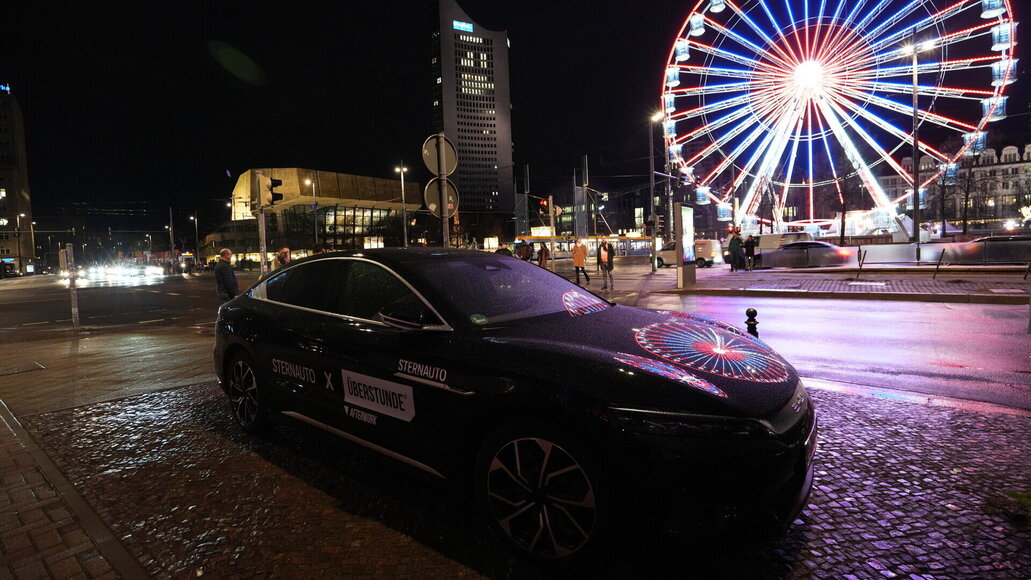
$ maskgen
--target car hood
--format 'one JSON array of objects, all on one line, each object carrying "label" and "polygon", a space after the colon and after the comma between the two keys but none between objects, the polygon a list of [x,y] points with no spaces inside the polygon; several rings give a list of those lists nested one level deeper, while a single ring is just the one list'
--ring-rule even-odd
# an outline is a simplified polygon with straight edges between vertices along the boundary
[{"label": "car hood", "polygon": [[506,357],[524,374],[531,374],[547,383],[560,382],[564,387],[576,389],[612,403],[670,410],[752,417],[768,415],[786,405],[797,387],[798,377],[794,368],[766,344],[735,327],[703,316],[673,311],[661,311],[614,305],[601,311],[579,313],[574,311],[539,317],[485,330],[487,340],[502,347]]}]

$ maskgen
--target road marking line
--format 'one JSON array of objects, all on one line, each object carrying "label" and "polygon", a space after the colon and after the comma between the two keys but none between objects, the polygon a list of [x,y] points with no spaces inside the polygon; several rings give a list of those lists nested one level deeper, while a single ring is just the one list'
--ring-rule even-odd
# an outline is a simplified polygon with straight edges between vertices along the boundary
[{"label": "road marking line", "polygon": [[164,321],[166,319],[155,319],[153,320],[139,321],[138,324],[146,324]]},{"label": "road marking line", "polygon": [[50,321],[44,321],[42,322],[38,322],[24,323],[20,326],[33,326],[37,325],[50,324]]},{"label": "road marking line", "polygon": [[174,296],[180,296],[183,294],[172,292],[168,292],[165,294],[169,295]]}]

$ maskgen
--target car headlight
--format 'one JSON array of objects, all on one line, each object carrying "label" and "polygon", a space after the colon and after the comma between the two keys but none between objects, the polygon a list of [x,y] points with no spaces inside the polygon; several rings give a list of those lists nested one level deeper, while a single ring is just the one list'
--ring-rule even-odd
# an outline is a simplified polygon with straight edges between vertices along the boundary
[{"label": "car headlight", "polygon": [[697,438],[758,438],[773,437],[774,433],[759,421],[750,419],[685,413],[622,407],[609,407],[610,414],[617,426],[629,431],[658,435]]}]

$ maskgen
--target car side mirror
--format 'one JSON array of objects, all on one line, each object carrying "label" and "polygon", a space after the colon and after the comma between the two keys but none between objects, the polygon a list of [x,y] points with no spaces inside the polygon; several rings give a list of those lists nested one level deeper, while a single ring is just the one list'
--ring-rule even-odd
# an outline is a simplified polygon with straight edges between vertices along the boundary
[{"label": "car side mirror", "polygon": [[377,314],[380,321],[393,328],[404,330],[420,330],[423,326],[425,315],[425,309],[419,305],[402,302],[396,302],[384,306]]}]

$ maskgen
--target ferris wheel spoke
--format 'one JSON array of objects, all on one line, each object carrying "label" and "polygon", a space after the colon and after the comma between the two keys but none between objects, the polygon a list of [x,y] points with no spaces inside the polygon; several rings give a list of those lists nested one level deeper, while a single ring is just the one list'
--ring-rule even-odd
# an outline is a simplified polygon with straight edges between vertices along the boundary
[{"label": "ferris wheel spoke", "polygon": [[[980,100],[994,95],[996,91],[981,89],[975,89],[960,87],[918,85],[918,93],[922,96],[945,97],[953,99]],[[874,82],[865,81],[854,83],[853,88],[867,92],[901,94],[911,94],[913,88],[911,84],[878,81]]]},{"label": "ferris wheel spoke", "polygon": [[792,134],[792,126],[802,123],[805,106],[798,99],[788,104],[790,113],[782,116],[777,125],[771,128],[769,136],[750,161],[762,157],[759,166],[755,173],[755,178],[742,201],[742,205],[749,206],[754,198],[760,181],[764,178],[772,179],[773,174],[783,157],[784,152],[787,148]]},{"label": "ferris wheel spoke", "polygon": [[[740,55],[734,52],[702,43],[689,41],[689,45],[698,52],[711,55],[720,58],[755,69],[759,69],[765,71],[774,71],[781,70],[768,64],[755,59]],[[682,69],[688,68],[693,69],[706,69],[709,67],[698,67],[687,65],[681,65]],[[751,77],[755,75],[749,71],[742,71],[747,73],[747,77]]]},{"label": "ferris wheel spoke", "polygon": [[818,100],[817,104],[840,145],[866,188],[880,207],[889,203],[888,197],[870,170],[871,164],[864,160],[861,153],[855,145],[841,120],[851,124],[854,131],[867,142],[870,147],[884,158],[890,159],[890,155],[863,129],[853,122],[855,121],[842,111],[836,111],[836,104],[831,100]]},{"label": "ferris wheel spoke", "polygon": [[732,40],[739,45],[747,48],[757,55],[762,54],[769,58],[779,65],[789,69],[794,67],[798,59],[793,54],[786,54],[779,46],[775,45],[771,48],[777,52],[778,56],[775,56],[754,42],[715,21],[706,18],[706,20],[710,27],[721,35]]},{"label": "ferris wheel spoke", "polygon": [[[913,108],[911,104],[904,104],[882,97],[848,88],[843,88],[842,93],[849,96],[897,113],[902,113],[913,116]],[[927,121],[948,129],[964,132],[977,130],[977,126],[921,109],[917,109],[917,116],[920,121]]]},{"label": "ferris wheel spoke", "polygon": [[732,108],[746,105],[753,97],[746,93],[731,98],[697,107],[671,115],[670,118],[676,121],[686,120]]},{"label": "ferris wheel spoke", "polygon": [[[835,98],[835,102],[842,107],[850,110],[856,115],[860,116],[879,128],[887,134],[891,135],[901,142],[908,141],[911,137],[909,132],[899,128],[871,112],[867,109],[844,97]],[[940,161],[945,160],[948,156],[929,145],[925,142],[920,142],[921,149],[925,152],[929,152]],[[891,165],[895,160],[889,159],[888,163]]]},{"label": "ferris wheel spoke", "polygon": [[[937,31],[937,26],[945,21],[979,5],[979,0],[962,0],[947,7],[912,24],[901,28],[869,44],[872,50],[879,51],[886,47],[894,46],[926,31],[931,30]],[[990,29],[995,23],[983,23],[955,32],[956,41],[963,40],[983,29]]]}]

